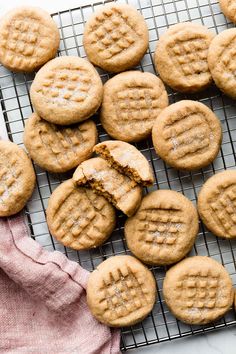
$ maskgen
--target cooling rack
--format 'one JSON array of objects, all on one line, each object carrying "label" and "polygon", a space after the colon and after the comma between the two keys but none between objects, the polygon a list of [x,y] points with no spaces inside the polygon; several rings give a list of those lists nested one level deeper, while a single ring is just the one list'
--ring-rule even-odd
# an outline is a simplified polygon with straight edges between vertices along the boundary
[{"label": "cooling rack", "polygon": [[[172,189],[182,193],[195,203],[199,190],[206,179],[217,172],[226,169],[235,169],[236,157],[235,153],[236,145],[236,111],[235,102],[221,94],[217,88],[213,86],[200,94],[187,96],[168,90],[170,103],[186,98],[201,101],[212,109],[221,120],[223,131],[223,141],[221,149],[214,163],[201,170],[192,173],[176,171],[165,164],[155,153],[151,139],[136,144],[137,148],[147,157],[155,173],[155,185],[143,192],[159,189]],[[49,198],[53,190],[64,180],[70,178],[71,174],[51,174],[34,165],[37,176],[37,183],[35,191],[25,210],[31,234],[46,250],[58,250],[66,254],[69,259],[79,262],[84,268],[91,270],[108,257],[113,255],[130,253],[124,239],[123,227],[126,216],[118,213],[117,227],[108,241],[100,247],[94,250],[77,252],[66,248],[56,242],[49,233],[45,219],[45,212]],[[158,37],[171,25],[178,22],[191,21],[205,25],[217,33],[232,26],[222,14],[217,0],[131,0],[118,2],[126,2],[136,7],[145,17],[149,29],[150,39],[149,49],[137,69],[144,71],[154,72],[153,61],[152,57]],[[121,348],[124,350],[196,334],[236,324],[236,319],[233,309],[220,321],[204,326],[188,326],[176,320],[169,312],[162,295],[162,284],[166,269],[162,267],[151,267],[157,281],[158,293],[156,304],[151,314],[140,324],[122,329]],[[5,126],[8,138],[23,147],[22,137],[25,121],[33,111],[29,97],[29,90],[34,74],[11,73],[0,65],[0,99],[3,117],[2,135]],[[109,0],[52,14],[60,31],[61,38],[59,55],[73,55],[85,57],[82,41],[83,30],[84,24],[91,13],[104,4],[113,1]],[[236,281],[235,259],[236,255],[236,242],[217,238],[208,231],[200,223],[200,231],[194,247],[190,255],[205,255],[210,256],[223,264],[231,275],[234,285]],[[102,127],[97,116],[95,115],[100,141],[110,139]],[[111,75],[98,69],[104,83]]]}]

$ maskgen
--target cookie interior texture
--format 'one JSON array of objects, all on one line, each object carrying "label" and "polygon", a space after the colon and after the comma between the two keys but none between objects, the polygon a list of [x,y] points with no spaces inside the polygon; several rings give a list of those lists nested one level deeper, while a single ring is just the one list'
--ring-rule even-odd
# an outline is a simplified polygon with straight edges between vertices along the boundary
[{"label": "cookie interior texture", "polygon": [[102,7],[91,16],[86,23],[83,38],[83,42],[86,53],[91,62],[107,71],[116,72],[120,72],[137,65],[144,55],[148,47],[149,34],[147,26],[143,17],[135,8],[129,5],[112,3]]},{"label": "cookie interior texture", "polygon": [[122,173],[128,176],[129,178],[134,180],[135,182],[144,186],[152,185],[154,181],[154,177],[151,169],[149,164],[147,160],[138,149],[131,145],[125,142],[119,141],[106,141],[98,144],[94,147],[94,151],[98,154],[109,163],[109,165],[117,170]]},{"label": "cookie interior texture", "polygon": [[116,217],[115,210],[111,204],[102,196],[97,195],[94,191],[88,188],[77,186],[71,178],[59,185],[53,192],[49,199],[47,210],[47,221],[50,232],[59,242],[76,250],[90,249],[98,246],[105,242],[115,228]]},{"label": "cookie interior texture", "polygon": [[69,125],[84,121],[94,114],[98,109],[102,101],[103,91],[103,87],[101,79],[93,65],[86,60],[79,57],[71,56],[63,56],[53,59],[46,64],[37,72],[30,89],[30,97],[35,110],[40,117],[52,123],[62,125]]},{"label": "cookie interior texture", "polygon": [[235,71],[235,60],[234,53],[236,49],[236,28],[230,28],[218,34],[213,40],[210,45],[208,55],[208,62],[211,73],[214,81],[217,87],[227,95],[236,100],[236,92],[235,88],[236,84]]},{"label": "cookie interior texture", "polygon": [[7,141],[2,140],[0,143],[0,217],[14,215],[24,208],[25,204],[31,196],[33,192],[36,178],[32,164],[25,151],[14,143]]},{"label": "cookie interior texture", "polygon": [[55,23],[47,12],[37,7],[26,6],[22,6],[8,12],[0,21],[0,62],[9,69],[15,71],[19,71],[30,72],[35,70],[51,59],[54,58],[59,47],[60,39],[59,31]]},{"label": "cookie interior texture", "polygon": [[140,262],[134,257],[124,255],[111,257],[99,265],[89,276],[87,287],[87,301],[90,309],[94,316],[101,322],[113,327],[129,326],[141,321],[150,313],[154,305],[156,296],[156,285],[155,280],[151,272]]},{"label": "cookie interior texture", "polygon": [[141,201],[142,195],[142,189],[133,181],[128,177],[119,173],[117,170],[109,166],[107,162],[103,158],[97,157],[88,160],[79,165],[75,171],[73,177],[74,181],[79,185],[88,185],[97,192],[101,194],[117,208],[130,217],[136,211]]},{"label": "cookie interior texture", "polygon": [[222,130],[220,121],[214,113],[206,106],[200,102],[188,100],[184,100],[173,104],[163,110],[157,119],[153,127],[152,136],[154,147],[158,155],[171,166],[177,169],[184,170],[195,170],[206,166],[212,162],[216,157],[220,148],[222,140]]},{"label": "cookie interior texture", "polygon": [[192,93],[203,90],[211,84],[212,80],[211,74],[208,67],[207,57],[209,46],[215,35],[206,27],[195,23],[185,22],[173,25],[162,35],[157,43],[154,60],[156,69],[159,73],[163,81],[166,83],[176,91]]},{"label": "cookie interior texture", "polygon": [[163,293],[166,303],[170,310],[177,318],[186,323],[200,325],[212,322],[223,316],[232,306],[234,293],[231,279],[228,273],[224,267],[213,259],[209,257],[197,256],[186,258],[168,270],[164,279],[163,288]]},{"label": "cookie interior texture", "polygon": [[198,233],[199,225],[198,215],[193,203],[180,193],[170,190],[158,190],[148,194],[143,198],[140,206],[135,215],[127,219],[124,230],[128,247],[135,256],[147,264],[156,265],[166,265],[175,263],[182,259],[192,248]]},{"label": "cookie interior texture", "polygon": [[198,209],[200,217],[209,230],[214,234],[220,237],[227,238],[236,238],[236,224],[235,211],[236,189],[236,170],[227,170],[216,174],[209,178],[203,185],[199,193],[198,198]]},{"label": "cookie interior texture", "polygon": [[106,82],[104,86],[104,91],[103,100],[101,108],[100,119],[102,125],[109,135],[116,139],[128,142],[137,142],[148,137],[151,133],[152,128],[155,121],[158,116],[163,109],[168,106],[168,96],[164,85],[160,79],[152,73],[136,71],[128,71],[119,74],[113,77]]},{"label": "cookie interior texture", "polygon": [[37,113],[33,113],[26,122],[24,133],[24,144],[32,159],[41,167],[54,173],[65,172],[77,166],[86,159],[91,157],[93,150],[93,148],[97,141],[97,131],[95,123],[91,120],[88,120],[79,124],[67,126],[60,126],[46,121],[38,116]]}]

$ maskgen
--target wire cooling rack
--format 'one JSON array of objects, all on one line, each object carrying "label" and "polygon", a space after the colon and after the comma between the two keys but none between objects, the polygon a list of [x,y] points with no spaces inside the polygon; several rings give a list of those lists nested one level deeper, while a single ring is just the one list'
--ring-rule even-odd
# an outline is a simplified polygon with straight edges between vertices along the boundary
[{"label": "wire cooling rack", "polygon": [[[212,165],[195,172],[179,172],[166,165],[156,154],[150,139],[136,144],[138,148],[148,159],[155,173],[155,185],[148,190],[165,189],[171,189],[181,192],[195,203],[200,188],[205,180],[216,172],[226,169],[235,169],[236,157],[235,153],[236,145],[236,111],[235,102],[221,94],[218,89],[213,86],[199,95],[184,95],[169,90],[170,103],[186,98],[199,100],[211,108],[217,115],[221,121],[223,129],[223,143],[219,154]],[[88,270],[94,269],[100,262],[113,255],[129,253],[124,238],[123,226],[125,219],[124,215],[118,214],[117,227],[108,241],[100,247],[94,250],[77,252],[66,248],[56,242],[49,233],[45,219],[45,212],[50,195],[60,182],[70,177],[71,173],[61,175],[48,173],[36,166],[37,185],[34,193],[25,210],[27,217],[32,237],[48,250],[58,250],[66,254],[69,259],[77,261]],[[135,6],[144,16],[148,25],[150,37],[150,47],[137,69],[144,71],[154,72],[152,55],[155,49],[157,39],[169,26],[178,22],[191,21],[205,25],[217,33],[232,26],[225,18],[220,11],[218,1],[210,0],[132,0],[126,1]],[[143,346],[172,339],[209,331],[214,329],[236,324],[235,314],[232,309],[221,321],[205,326],[188,326],[176,320],[169,312],[162,295],[162,284],[165,273],[165,268],[159,267],[152,267],[159,289],[156,303],[152,313],[142,323],[122,330],[121,348],[125,349]],[[0,99],[4,121],[9,139],[22,146],[22,135],[24,127],[24,122],[32,112],[32,108],[29,97],[29,88],[35,75],[12,73],[0,65]],[[105,3],[112,2],[108,0],[94,4],[51,14],[60,29],[61,40],[59,55],[78,55],[85,58],[85,54],[82,44],[83,26],[90,14]],[[222,263],[231,275],[234,285],[236,282],[235,258],[236,254],[236,242],[217,238],[205,229],[201,223],[200,231],[191,255],[205,255],[210,256]],[[109,139],[99,122],[98,117],[94,117],[97,123],[100,141]],[[102,79],[104,83],[111,76],[98,68]]]}]

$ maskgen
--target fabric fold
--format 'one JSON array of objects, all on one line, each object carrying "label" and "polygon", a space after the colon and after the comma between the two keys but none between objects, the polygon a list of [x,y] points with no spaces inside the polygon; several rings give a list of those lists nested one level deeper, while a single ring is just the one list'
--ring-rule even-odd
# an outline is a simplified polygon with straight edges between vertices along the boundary
[{"label": "fabric fold", "polygon": [[95,319],[88,309],[86,301],[86,285],[89,273],[84,269],[61,253],[56,251],[52,252],[45,251],[36,241],[29,237],[27,226],[21,214],[11,218],[0,218],[0,225],[0,281],[0,314],[1,318],[0,329],[0,353],[43,353],[52,354],[56,353],[103,354],[111,353],[115,354],[120,353],[119,346],[120,335],[119,330],[112,330]]}]

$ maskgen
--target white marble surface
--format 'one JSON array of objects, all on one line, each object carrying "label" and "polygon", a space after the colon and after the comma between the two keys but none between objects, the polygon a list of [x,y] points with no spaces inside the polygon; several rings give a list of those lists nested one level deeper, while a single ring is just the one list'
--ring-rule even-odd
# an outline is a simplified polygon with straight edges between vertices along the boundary
[{"label": "white marble surface", "polygon": [[[190,337],[174,340],[170,342],[159,343],[159,344],[132,350],[129,350],[125,353],[146,354],[188,354],[236,354],[236,326],[212,332],[205,335],[197,335],[193,337]],[[23,0],[0,0],[1,15],[10,9],[15,6],[28,5],[39,6],[51,12],[55,12],[59,10],[76,7],[86,4],[90,4],[97,1],[77,0]]]}]

